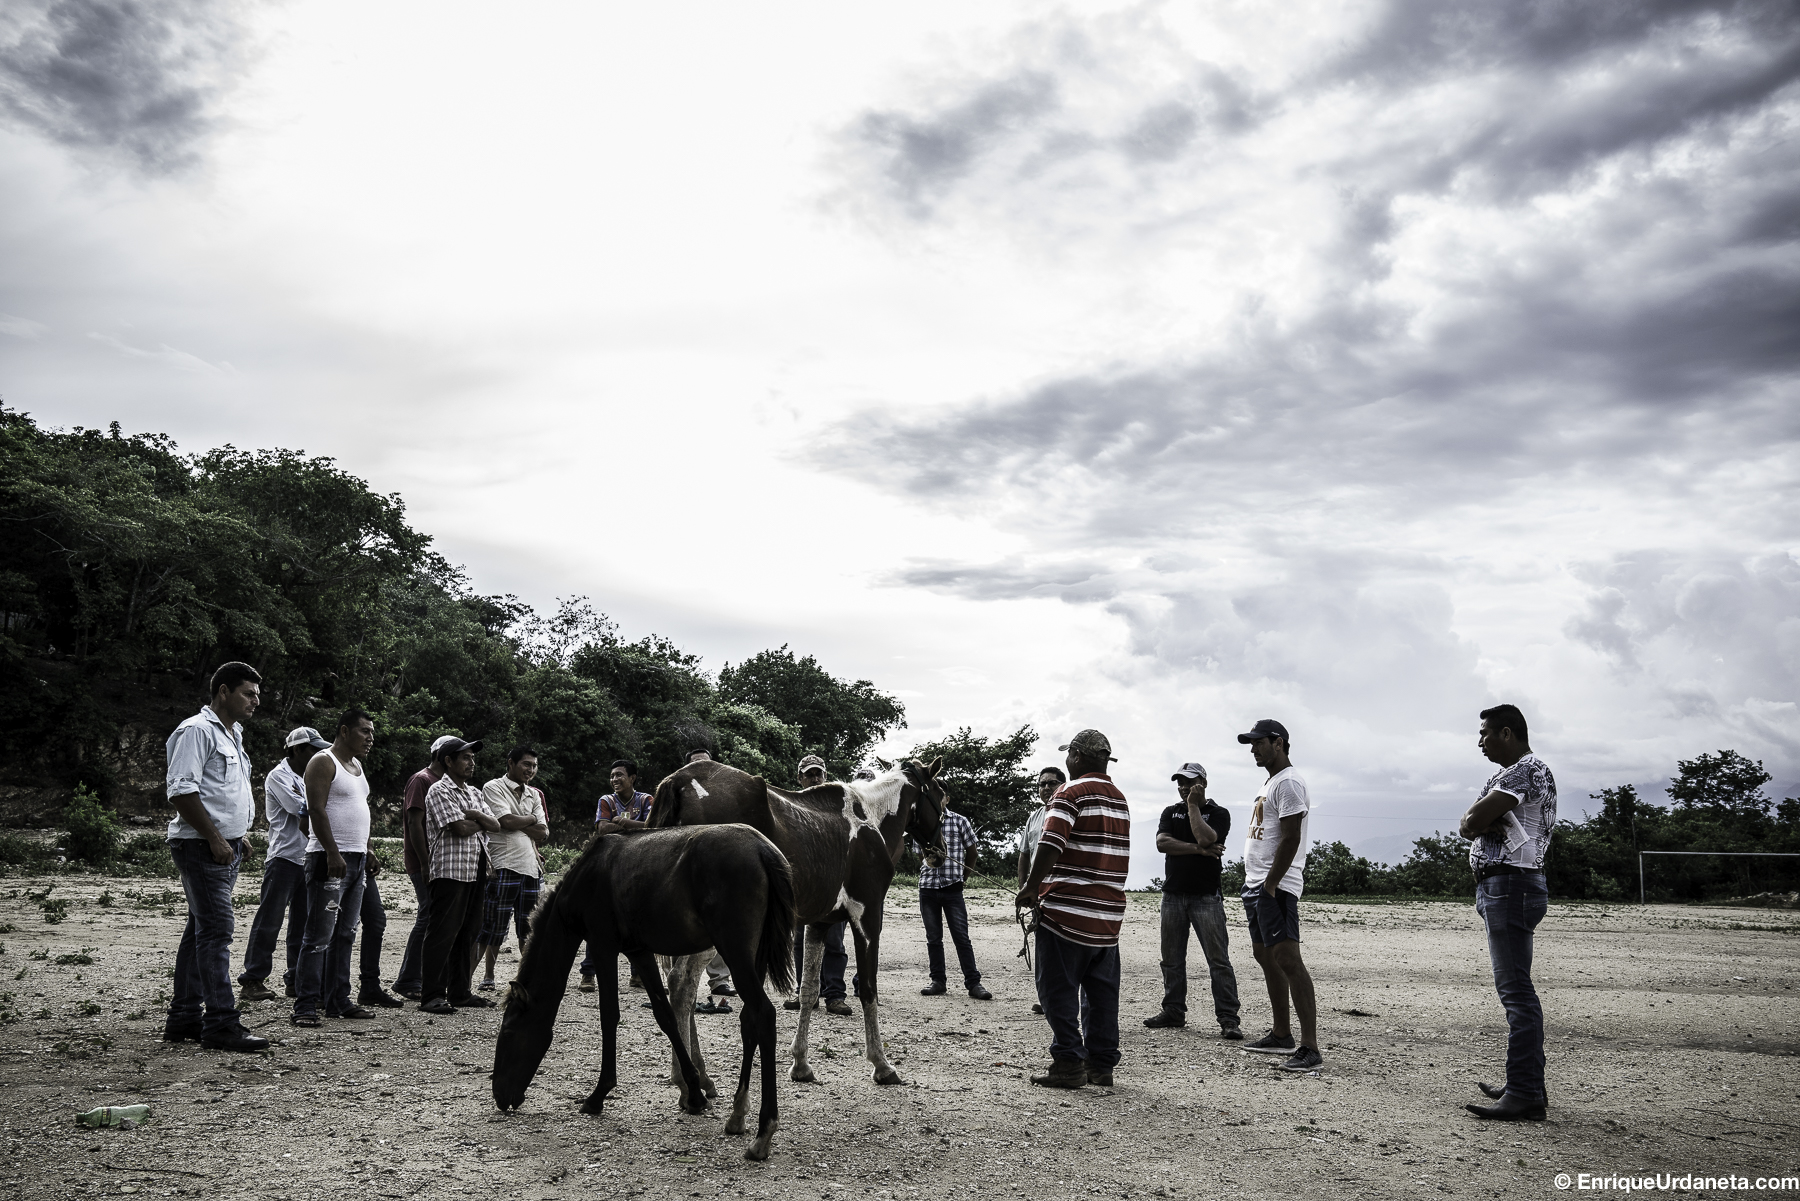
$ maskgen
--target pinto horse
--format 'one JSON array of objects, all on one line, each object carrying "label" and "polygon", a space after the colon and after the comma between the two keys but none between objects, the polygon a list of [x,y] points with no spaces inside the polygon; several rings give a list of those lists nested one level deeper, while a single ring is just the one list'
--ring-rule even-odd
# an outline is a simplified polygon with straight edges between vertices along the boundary
[{"label": "pinto horse", "polygon": [[[685,956],[716,947],[739,983],[742,1054],[738,1087],[726,1133],[743,1133],[753,1055],[761,1050],[762,1070],[758,1132],[745,1157],[766,1160],[778,1123],[775,1065],[776,1014],[763,986],[765,976],[780,993],[790,991],[795,909],[792,875],[779,849],[757,830],[737,824],[610,835],[595,839],[538,907],[514,983],[508,991],[496,1048],[491,1091],[501,1111],[517,1108],[551,1044],[554,1022],[577,950],[585,937],[597,963],[612,964],[623,953],[644,984],[658,1025],[670,1040],[683,1086],[680,1104],[690,1114],[707,1110],[706,1094],[679,1035],[686,1025],[677,1019],[656,967],[656,955]],[[597,1115],[616,1083],[615,1040],[620,1013],[616,973],[609,967],[597,974],[603,1027],[603,1062],[599,1083],[580,1108]]]},{"label": "pinto horse", "polygon": [[[941,854],[945,792],[935,779],[943,761],[926,765],[911,759],[869,781],[825,783],[797,792],[770,787],[760,778],[718,762],[704,761],[685,766],[659,783],[649,823],[652,828],[700,826],[729,822],[744,823],[766,835],[787,859],[793,874],[797,917],[807,930],[791,1079],[802,1083],[816,1078],[808,1060],[810,1016],[819,992],[825,927],[834,922],[848,921],[855,941],[858,997],[863,1006],[866,1051],[877,1084],[900,1084],[899,1075],[885,1057],[879,1027],[876,985],[885,899],[904,838],[910,836],[928,850]],[[668,985],[677,1014],[689,1015],[707,957],[698,954],[671,964]],[[697,1063],[703,1086],[711,1090],[692,1017],[680,1022],[685,1044]]]}]

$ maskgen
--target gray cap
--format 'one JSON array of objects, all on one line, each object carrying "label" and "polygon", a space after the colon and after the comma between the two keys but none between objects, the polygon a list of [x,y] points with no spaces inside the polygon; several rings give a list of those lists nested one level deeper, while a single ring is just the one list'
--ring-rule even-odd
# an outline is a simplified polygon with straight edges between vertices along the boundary
[{"label": "gray cap", "polygon": [[1058,749],[1064,751],[1074,751],[1088,759],[1103,759],[1109,761],[1118,761],[1111,754],[1110,742],[1104,734],[1095,729],[1085,729],[1080,731],[1066,744],[1061,745]]},{"label": "gray cap", "polygon": [[447,760],[456,757],[465,751],[476,753],[482,749],[484,743],[480,740],[468,741],[453,736],[438,740],[434,745],[433,756],[435,760]]},{"label": "gray cap", "polygon": [[325,749],[332,745],[329,741],[325,740],[315,728],[302,726],[291,730],[285,738],[284,748],[291,750],[303,745],[309,745],[315,749]]},{"label": "gray cap", "polygon": [[434,758],[443,747],[450,742],[459,740],[456,735],[443,735],[434,740],[431,746],[431,753]]},{"label": "gray cap", "polygon": [[822,772],[826,771],[826,764],[821,756],[814,754],[808,754],[801,759],[798,766],[798,774],[803,777],[809,770],[816,769]]},{"label": "gray cap", "polygon": [[1208,778],[1206,770],[1199,762],[1186,762],[1172,775],[1171,779],[1183,779],[1192,780],[1197,779],[1203,783],[1207,782]]}]

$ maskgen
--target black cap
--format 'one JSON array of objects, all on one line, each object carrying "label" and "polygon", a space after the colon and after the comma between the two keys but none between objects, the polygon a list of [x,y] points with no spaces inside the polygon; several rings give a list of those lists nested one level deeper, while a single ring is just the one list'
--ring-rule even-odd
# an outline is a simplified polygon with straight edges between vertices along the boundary
[{"label": "black cap", "polygon": [[458,756],[466,750],[472,753],[478,753],[484,745],[480,740],[467,741],[453,737],[442,740],[434,754],[434,759],[443,760]]},{"label": "black cap", "polygon": [[1272,719],[1262,719],[1257,721],[1250,732],[1237,735],[1237,741],[1241,744],[1246,744],[1266,738],[1272,737],[1289,738],[1288,731],[1281,723]]}]

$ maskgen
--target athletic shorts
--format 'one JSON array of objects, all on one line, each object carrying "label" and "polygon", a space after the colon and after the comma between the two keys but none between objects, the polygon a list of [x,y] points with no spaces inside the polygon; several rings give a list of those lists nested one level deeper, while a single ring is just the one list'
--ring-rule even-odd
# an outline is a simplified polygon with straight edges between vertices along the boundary
[{"label": "athletic shorts", "polygon": [[1270,946],[1285,940],[1299,941],[1298,896],[1282,891],[1271,897],[1259,888],[1242,893],[1252,943],[1257,945]]}]

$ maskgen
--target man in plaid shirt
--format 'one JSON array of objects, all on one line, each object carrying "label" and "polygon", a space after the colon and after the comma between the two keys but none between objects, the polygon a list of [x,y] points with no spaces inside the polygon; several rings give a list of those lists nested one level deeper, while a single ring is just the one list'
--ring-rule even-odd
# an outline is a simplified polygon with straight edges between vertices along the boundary
[{"label": "man in plaid shirt", "polygon": [[480,921],[488,855],[488,835],[502,829],[478,789],[470,783],[481,743],[452,738],[442,745],[435,758],[444,775],[426,793],[425,830],[428,838],[431,916],[423,947],[422,1012],[448,1015],[460,1008],[485,1008],[493,1003],[473,993],[474,944]]},{"label": "man in plaid shirt", "polygon": [[977,844],[974,828],[965,816],[947,809],[943,816],[942,835],[945,852],[941,859],[922,857],[920,872],[920,909],[925,929],[932,982],[920,991],[924,996],[942,995],[947,992],[947,969],[943,943],[942,924],[947,919],[969,997],[979,1000],[992,1000],[992,994],[982,986],[968,930],[968,916],[963,894],[965,879],[965,860],[968,850]]}]

